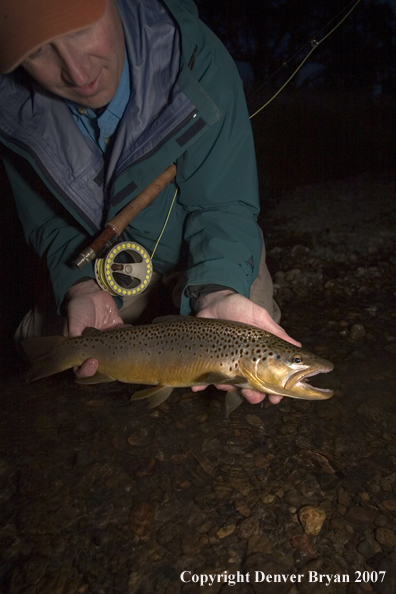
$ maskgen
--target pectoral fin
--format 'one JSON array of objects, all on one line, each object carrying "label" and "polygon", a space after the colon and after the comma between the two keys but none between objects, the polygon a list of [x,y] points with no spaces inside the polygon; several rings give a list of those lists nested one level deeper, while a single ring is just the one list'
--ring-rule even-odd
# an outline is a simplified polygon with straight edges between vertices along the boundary
[{"label": "pectoral fin", "polygon": [[87,337],[92,336],[100,336],[102,333],[103,332],[93,327],[87,327],[83,330],[82,335]]},{"label": "pectoral fin", "polygon": [[201,382],[204,384],[221,384],[234,385],[233,380],[227,376],[227,375],[220,372],[210,372],[201,377],[200,377],[198,381],[205,380]]},{"label": "pectoral fin", "polygon": [[148,398],[149,402],[149,408],[153,408],[159,405],[163,402],[169,397],[174,388],[161,385],[156,386],[142,390],[137,391],[132,395],[131,400],[137,400],[145,398]]},{"label": "pectoral fin", "polygon": [[89,384],[110,383],[116,381],[115,379],[101,372],[96,372],[93,376],[89,377],[77,378],[75,378],[75,381],[80,384],[84,384],[89,385]]},{"label": "pectoral fin", "polygon": [[231,413],[244,401],[244,399],[239,389],[236,388],[228,391],[227,392],[225,400],[226,415],[227,419]]}]

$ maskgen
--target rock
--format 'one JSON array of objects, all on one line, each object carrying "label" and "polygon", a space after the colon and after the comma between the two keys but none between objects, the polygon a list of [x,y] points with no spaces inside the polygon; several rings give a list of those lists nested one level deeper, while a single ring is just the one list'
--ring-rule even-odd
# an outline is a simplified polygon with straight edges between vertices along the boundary
[{"label": "rock", "polygon": [[255,553],[262,553],[270,555],[274,546],[274,542],[268,536],[262,535],[254,535],[249,538],[248,545],[248,555]]},{"label": "rock", "polygon": [[353,325],[352,325],[349,331],[349,335],[352,340],[357,341],[361,340],[366,334],[365,327],[359,324],[355,324]]},{"label": "rock", "polygon": [[318,535],[322,528],[324,522],[326,518],[326,512],[321,508],[307,506],[300,509],[298,513],[298,517],[304,529],[305,533],[313,535]]},{"label": "rock", "polygon": [[238,531],[241,537],[247,539],[251,537],[259,534],[259,519],[255,517],[250,517],[240,523],[238,527]]},{"label": "rock", "polygon": [[377,542],[385,546],[390,547],[396,547],[396,536],[395,532],[388,528],[384,527],[381,527],[376,530],[375,534],[375,538]]},{"label": "rock", "polygon": [[225,538],[230,535],[234,532],[236,528],[236,524],[232,524],[224,526],[217,530],[216,535],[217,538],[221,539]]},{"label": "rock", "polygon": [[251,513],[251,509],[247,502],[243,500],[237,500],[235,503],[235,508],[241,515],[245,517],[249,517]]},{"label": "rock", "polygon": [[291,542],[292,546],[294,547],[304,554],[304,556],[310,559],[317,559],[318,555],[317,551],[312,542],[310,535],[306,533],[302,534],[296,535],[292,537]]},{"label": "rock", "polygon": [[179,540],[182,533],[182,529],[181,525],[173,522],[167,522],[161,526],[157,533],[157,539],[159,544],[166,547],[169,544]]},{"label": "rock", "polygon": [[377,543],[371,539],[365,539],[359,543],[357,547],[357,551],[367,559],[374,557],[375,554],[379,552],[379,547]]},{"label": "rock", "polygon": [[209,540],[207,536],[191,531],[183,531],[181,541],[181,545],[183,553],[187,555],[194,555],[200,552],[203,547],[207,545]]},{"label": "rock", "polygon": [[387,510],[392,512],[396,512],[396,499],[388,499],[390,500],[386,500],[382,501],[382,506]]},{"label": "rock", "polygon": [[396,564],[392,560],[388,558],[384,558],[379,562],[378,567],[378,572],[382,571],[385,572],[385,579],[382,581],[379,580],[371,583],[373,589],[376,594],[395,594],[396,590]]},{"label": "rock", "polygon": [[297,490],[296,489],[292,489],[286,493],[284,499],[287,503],[289,505],[294,507],[299,508],[303,500],[302,494]]},{"label": "rock", "polygon": [[377,515],[376,511],[368,509],[359,506],[355,506],[349,508],[344,516],[346,521],[355,524],[372,524],[375,520]]},{"label": "rock", "polygon": [[156,513],[156,509],[154,505],[146,502],[142,502],[134,507],[131,511],[129,518],[131,522],[131,528],[139,538],[147,537],[150,533],[153,525]]},{"label": "rock", "polygon": [[386,516],[382,515],[378,515],[375,521],[375,525],[378,527],[383,527],[387,525],[388,523],[388,519]]},{"label": "rock", "polygon": [[337,499],[339,504],[343,506],[348,507],[350,503],[350,498],[351,500],[350,494],[342,488],[340,487],[338,490],[337,495]]}]

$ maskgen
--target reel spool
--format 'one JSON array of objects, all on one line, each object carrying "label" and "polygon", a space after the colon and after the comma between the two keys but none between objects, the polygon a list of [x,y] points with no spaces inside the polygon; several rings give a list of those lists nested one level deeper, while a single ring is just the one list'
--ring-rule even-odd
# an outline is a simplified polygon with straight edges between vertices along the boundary
[{"label": "reel spool", "polygon": [[95,273],[96,279],[100,287],[104,290],[115,296],[126,297],[137,295],[145,291],[150,283],[153,271],[151,258],[147,252],[140,244],[130,241],[124,241],[113,246],[104,258],[97,258],[95,262]]}]

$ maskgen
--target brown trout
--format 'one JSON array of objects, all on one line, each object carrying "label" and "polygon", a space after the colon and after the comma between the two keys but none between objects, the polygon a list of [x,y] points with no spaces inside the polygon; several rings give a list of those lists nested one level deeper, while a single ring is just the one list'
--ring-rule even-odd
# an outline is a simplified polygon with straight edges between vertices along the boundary
[{"label": "brown trout", "polygon": [[80,383],[89,384],[118,381],[137,384],[146,384],[155,386],[135,393],[131,399],[148,398],[150,407],[156,406],[168,398],[174,388],[216,384],[225,384],[231,387],[226,397],[226,410],[227,416],[244,400],[240,393],[240,388],[247,388],[265,393],[310,400],[328,399],[333,395],[333,391],[313,387],[306,382],[307,378],[320,373],[327,373],[333,369],[332,363],[291,344],[262,329],[231,321],[183,316],[173,316],[148,325],[128,327],[106,331],[87,329],[82,336],[71,338],[57,336],[28,339],[21,343],[31,362],[27,380],[32,381],[81,365],[88,358],[96,358],[99,362],[98,370],[93,377],[76,379]]}]

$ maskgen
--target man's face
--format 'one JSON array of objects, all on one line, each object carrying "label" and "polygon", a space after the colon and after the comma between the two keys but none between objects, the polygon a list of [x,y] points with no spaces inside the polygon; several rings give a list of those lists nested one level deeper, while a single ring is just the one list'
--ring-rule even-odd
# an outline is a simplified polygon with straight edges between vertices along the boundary
[{"label": "man's face", "polygon": [[43,46],[28,57],[22,64],[28,73],[43,87],[54,94],[94,109],[107,105],[115,95],[120,79],[123,67],[125,49],[123,29],[115,0],[108,0],[106,11],[99,21],[85,29],[64,35]]}]

